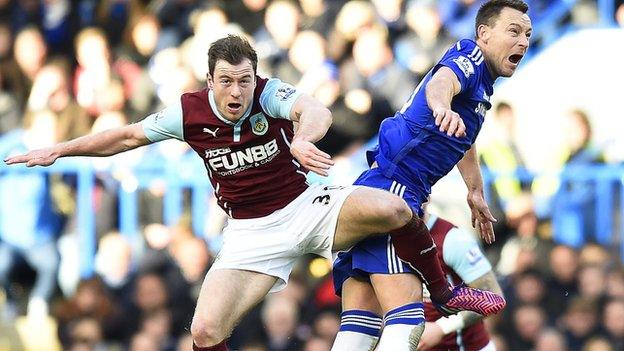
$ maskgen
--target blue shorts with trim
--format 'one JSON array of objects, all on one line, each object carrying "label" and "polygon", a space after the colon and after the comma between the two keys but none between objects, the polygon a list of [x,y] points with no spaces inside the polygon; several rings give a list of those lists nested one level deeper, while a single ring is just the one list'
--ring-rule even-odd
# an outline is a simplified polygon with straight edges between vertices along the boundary
[{"label": "blue shorts with trim", "polygon": [[[380,235],[362,241],[347,251],[338,252],[332,271],[336,295],[341,296],[342,286],[349,277],[360,277],[366,279],[373,273],[389,274],[406,273],[415,273],[408,265],[400,261],[388,235]],[[380,168],[375,168],[365,171],[353,184],[387,190],[403,198],[415,212],[422,216],[422,199],[426,199],[426,192],[418,191],[385,176]]]}]

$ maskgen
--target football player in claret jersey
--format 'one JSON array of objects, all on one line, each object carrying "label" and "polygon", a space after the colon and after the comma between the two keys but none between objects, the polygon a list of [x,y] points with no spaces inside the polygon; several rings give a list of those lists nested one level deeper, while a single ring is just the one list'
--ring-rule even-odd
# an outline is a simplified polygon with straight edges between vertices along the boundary
[{"label": "football player in claret jersey", "polygon": [[[379,133],[379,144],[367,155],[370,167],[354,183],[388,190],[404,198],[414,211],[422,215],[421,206],[431,192],[431,186],[457,165],[468,189],[467,200],[472,213],[472,223],[486,242],[491,243],[494,239],[493,226],[494,221],[483,195],[483,183],[474,144],[490,104],[494,82],[498,77],[511,77],[527,50],[532,29],[527,4],[520,0],[490,0],[481,5],[476,18],[476,41],[465,39],[450,47],[442,58],[423,79],[402,109],[382,122]],[[411,350],[418,341],[423,329],[422,321],[423,307],[419,300],[419,278],[426,284],[432,300],[443,314],[457,313],[447,305],[440,305],[448,294],[448,283],[443,270],[438,264],[438,254],[435,242],[428,233],[408,242],[402,236],[376,237],[365,240],[349,250],[338,254],[333,271],[336,292],[343,297],[343,310],[341,328],[332,350],[339,351],[354,349],[371,350],[378,341],[377,349]],[[383,332],[379,335],[382,319],[379,313],[383,313]],[[377,310],[374,295],[379,301],[381,311]],[[459,291],[466,286],[455,287]]]},{"label": "football player in claret jersey", "polygon": [[[256,76],[257,54],[246,40],[236,36],[229,36],[212,43],[208,55],[207,89],[184,94],[177,103],[149,116],[139,123],[83,137],[50,147],[7,158],[6,164],[24,163],[28,166],[53,164],[58,157],[75,156],[107,156],[172,137],[187,142],[204,162],[219,205],[229,216],[227,225],[223,232],[224,244],[202,285],[191,327],[195,350],[227,350],[226,341],[238,321],[270,291],[277,291],[284,287],[297,257],[310,252],[331,257],[331,250],[344,250],[370,235],[392,235],[415,239],[426,227],[420,218],[414,216],[411,209],[403,199],[386,191],[360,186],[341,186],[309,185],[305,182],[308,169],[324,176],[334,161],[313,144],[324,136],[331,123],[331,113],[319,101],[276,79],[267,79]],[[501,306],[490,302],[497,297],[477,290],[463,290],[452,295],[445,305],[487,313]],[[487,296],[484,305],[475,306],[473,297],[479,294]],[[293,129],[293,122],[299,122],[297,133]]]}]

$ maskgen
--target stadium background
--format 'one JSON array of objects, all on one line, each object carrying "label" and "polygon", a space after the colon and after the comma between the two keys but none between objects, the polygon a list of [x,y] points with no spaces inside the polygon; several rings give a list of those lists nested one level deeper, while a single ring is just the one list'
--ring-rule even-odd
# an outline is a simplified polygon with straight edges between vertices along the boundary
[{"label": "stadium background", "polygon": [[[363,150],[372,143],[379,122],[403,104],[425,72],[457,38],[471,37],[478,0],[279,1],[251,0],[205,1],[183,0],[0,0],[0,157],[136,121],[176,100],[181,93],[203,87],[207,65],[206,53],[210,42],[228,33],[247,33],[258,50],[260,75],[274,75],[321,99],[334,113],[334,125],[320,146],[338,161],[329,178],[310,180],[349,184],[364,166]],[[529,0],[534,27],[533,46],[513,79],[498,82],[493,108],[478,142],[490,201],[498,219],[496,244],[486,248],[510,305],[503,314],[486,321],[499,350],[574,351],[624,350],[624,224],[624,141],[619,132],[624,126],[621,110],[624,46],[624,6],[621,1]],[[165,142],[107,159],[66,159],[47,170],[0,166],[0,278],[5,280],[0,293],[0,350],[190,350],[189,323],[201,281],[219,247],[224,216],[215,204],[201,163],[183,143]],[[235,350],[328,350],[338,327],[339,301],[333,294],[326,261],[306,256],[294,271],[288,289],[267,299],[244,320],[230,341]],[[469,229],[463,181],[455,171],[434,188],[432,211]]]}]

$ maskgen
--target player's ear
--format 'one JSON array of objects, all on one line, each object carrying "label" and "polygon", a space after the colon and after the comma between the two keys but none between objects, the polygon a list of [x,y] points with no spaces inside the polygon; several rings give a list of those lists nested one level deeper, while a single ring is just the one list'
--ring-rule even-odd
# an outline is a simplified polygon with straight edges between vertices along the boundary
[{"label": "player's ear", "polygon": [[485,43],[489,42],[488,41],[491,36],[491,28],[485,24],[480,24],[477,30],[477,39],[479,39]]},{"label": "player's ear", "polygon": [[214,83],[211,75],[208,73],[206,76],[207,81],[207,85],[210,90],[213,90],[214,86]]}]

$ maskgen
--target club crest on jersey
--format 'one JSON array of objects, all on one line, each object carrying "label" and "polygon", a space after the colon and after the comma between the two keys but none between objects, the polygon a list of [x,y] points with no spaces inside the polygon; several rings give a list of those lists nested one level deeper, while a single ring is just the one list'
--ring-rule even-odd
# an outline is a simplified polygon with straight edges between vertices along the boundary
[{"label": "club crest on jersey", "polygon": [[250,117],[250,121],[253,134],[260,136],[266,134],[266,133],[268,129],[268,122],[266,118],[263,113],[258,113]]},{"label": "club crest on jersey", "polygon": [[461,70],[467,79],[470,75],[475,73],[473,64],[470,61],[467,57],[464,56],[460,56],[455,59],[452,60],[454,61]]}]

